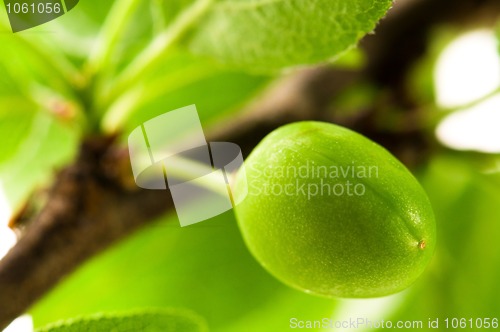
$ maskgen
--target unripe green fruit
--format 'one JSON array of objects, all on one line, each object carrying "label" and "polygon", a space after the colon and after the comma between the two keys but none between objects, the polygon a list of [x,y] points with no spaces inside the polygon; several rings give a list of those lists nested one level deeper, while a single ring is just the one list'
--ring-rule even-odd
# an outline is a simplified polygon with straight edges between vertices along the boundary
[{"label": "unripe green fruit", "polygon": [[[414,177],[399,161],[383,148],[357,133],[335,125],[317,122],[298,122],[279,128],[269,135],[258,145],[245,162],[248,195],[236,208],[236,214],[244,239],[252,254],[271,274],[292,287],[321,296],[358,298],[383,296],[403,290],[416,280],[431,259],[436,241],[434,215],[427,196]],[[236,181],[236,195],[243,195],[245,182],[241,171]]]}]

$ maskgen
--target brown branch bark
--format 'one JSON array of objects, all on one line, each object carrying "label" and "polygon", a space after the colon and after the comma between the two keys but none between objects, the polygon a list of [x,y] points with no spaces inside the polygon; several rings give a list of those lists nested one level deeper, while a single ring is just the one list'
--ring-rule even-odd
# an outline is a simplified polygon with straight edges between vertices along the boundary
[{"label": "brown branch bark", "polygon": [[54,185],[49,194],[49,201],[28,228],[26,232],[16,245],[0,263],[0,330],[22,313],[35,301],[67,274],[89,257],[102,250],[118,239],[128,234],[146,222],[155,218],[171,207],[172,203],[167,193],[163,191],[125,191],[110,180],[103,172],[100,161],[108,149],[109,141],[101,139],[89,139],[83,144],[78,158],[75,163],[60,172]]},{"label": "brown branch bark", "polygon": [[[87,259],[138,228],[172,209],[173,205],[170,195],[167,191],[147,191],[134,188],[128,184],[131,179],[123,178],[123,168],[130,177],[128,167],[128,155],[109,138],[89,138],[83,143],[76,161],[58,174],[49,195],[48,203],[32,221],[17,245],[0,262],[0,330],[25,311],[60,280]],[[432,27],[438,24],[464,18],[465,15],[486,7],[499,12],[498,0],[413,0],[396,11],[381,24],[375,36],[371,36],[362,43],[369,53],[369,65],[363,73],[336,70],[327,67],[303,70],[282,80],[238,118],[220,127],[213,128],[208,137],[209,141],[230,141],[240,145],[245,155],[269,132],[285,123],[302,120],[332,120],[330,113],[330,102],[340,91],[360,77],[389,87],[395,91],[401,90],[409,69],[424,52],[428,34]],[[367,124],[373,115],[369,113],[346,124],[380,141],[387,140],[386,147],[394,139],[375,132]],[[419,138],[409,131],[407,140],[412,142]],[[424,148],[417,145],[416,149]]]}]

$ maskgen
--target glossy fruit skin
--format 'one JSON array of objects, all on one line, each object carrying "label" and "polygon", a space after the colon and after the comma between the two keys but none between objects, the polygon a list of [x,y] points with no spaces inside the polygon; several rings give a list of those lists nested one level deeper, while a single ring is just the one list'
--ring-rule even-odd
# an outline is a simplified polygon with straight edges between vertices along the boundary
[{"label": "glossy fruit skin", "polygon": [[[363,298],[384,296],[403,290],[413,283],[424,270],[433,255],[436,239],[435,221],[432,208],[426,194],[412,174],[393,156],[379,145],[352,131],[332,124],[317,122],[298,122],[279,128],[270,134],[258,145],[245,162],[248,195],[236,208],[236,216],[244,239],[251,252],[261,265],[282,282],[305,292],[327,297]],[[372,167],[373,172],[370,177],[357,176],[362,174],[351,173],[347,177],[337,178],[333,174],[317,176],[293,171],[305,166],[311,170],[318,166],[335,166],[346,170],[349,165]],[[348,195],[346,189],[341,196],[327,191],[325,185],[345,184],[350,176],[352,184],[363,185],[366,192],[362,195]],[[322,195],[309,196],[301,191],[288,190],[287,194],[280,193],[279,188],[287,188],[322,184],[325,189]],[[236,182],[236,195],[242,195],[245,172],[239,172]],[[291,171],[283,173],[283,166]],[[275,188],[265,193],[264,188]]]}]

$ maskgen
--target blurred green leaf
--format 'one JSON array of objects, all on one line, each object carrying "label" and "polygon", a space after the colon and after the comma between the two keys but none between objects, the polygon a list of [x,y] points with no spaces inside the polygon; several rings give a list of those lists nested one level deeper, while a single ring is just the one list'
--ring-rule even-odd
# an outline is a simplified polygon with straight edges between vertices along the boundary
[{"label": "blurred green leaf", "polygon": [[367,60],[366,55],[361,48],[353,47],[344,52],[336,58],[332,66],[338,68],[356,69],[360,69],[366,65]]},{"label": "blurred green leaf", "polygon": [[65,124],[60,123],[53,117],[47,113],[39,110],[23,111],[19,107],[23,103],[19,103],[8,109],[0,108],[0,135],[5,145],[0,154],[0,180],[8,198],[13,206],[18,206],[34,189],[52,176],[58,167],[69,161],[77,150],[79,135],[77,130]]},{"label": "blurred green leaf", "polygon": [[59,48],[48,42],[47,34],[39,33],[28,34],[24,33],[13,34],[6,31],[7,29],[4,24],[0,24],[1,31],[6,33],[0,33],[0,42],[3,47],[0,57],[0,66],[2,70],[9,77],[4,79],[13,83],[18,93],[24,93],[26,98],[30,98],[31,91],[34,85],[38,85],[53,89],[60,94],[72,95],[71,84],[76,79],[77,73],[75,68],[68,60]]},{"label": "blurred green leaf", "polygon": [[253,97],[263,88],[268,81],[265,77],[254,77],[235,72],[219,72],[189,83],[184,86],[180,85],[173,88],[170,92],[165,94],[159,98],[148,103],[132,114],[127,123],[125,132],[128,133],[137,126],[150,119],[166,112],[192,104],[196,104],[199,116],[204,125],[210,124],[233,112],[238,111]]},{"label": "blurred green leaf", "polygon": [[161,68],[130,91],[118,99],[109,109],[103,120],[103,127],[110,131],[120,128],[123,132],[128,133],[143,122],[163,113],[192,104],[196,104],[203,124],[208,124],[232,112],[237,111],[266,86],[271,79],[269,76],[257,75],[252,75],[215,66],[210,62],[192,56],[184,51],[176,50],[164,56]]},{"label": "blurred green leaf", "polygon": [[216,1],[198,24],[187,43],[192,51],[198,54],[211,56],[225,63],[240,66],[253,71],[273,71],[280,68],[306,64],[314,64],[331,60],[338,56],[351,47],[362,37],[373,30],[376,24],[385,14],[392,4],[392,0],[355,0],[351,1],[333,0],[310,0],[290,1],[284,0],[264,1],[260,0],[238,1]]},{"label": "blurred green leaf", "polygon": [[37,326],[59,319],[88,313],[130,309],[138,307],[184,307],[195,311],[204,317],[213,331],[235,332],[252,331],[273,332],[287,330],[289,319],[298,315],[307,318],[330,317],[336,301],[310,296],[287,287],[265,272],[250,255],[243,243],[232,213],[227,213],[209,221],[188,227],[180,228],[175,217],[148,227],[114,248],[87,263],[35,306],[31,312]]},{"label": "blurred green leaf", "polygon": [[156,10],[160,9],[163,19],[166,24],[173,21],[177,15],[181,12],[186,8],[193,4],[195,0],[151,0],[154,5],[156,6]]},{"label": "blurred green leaf", "polygon": [[77,66],[82,65],[92,49],[96,36],[100,30],[102,25],[106,18],[114,1],[99,2],[98,6],[94,1],[82,0],[75,9],[60,17],[43,25],[31,29],[23,35],[25,38],[39,41],[49,45],[48,49],[52,51],[61,51],[72,59]]},{"label": "blurred green leaf", "polygon": [[16,153],[20,147],[27,132],[29,131],[35,116],[34,105],[21,98],[14,96],[10,97],[4,96],[6,97],[0,97],[0,138],[2,142],[2,149],[0,149],[0,166],[4,163]]},{"label": "blurred green leaf", "polygon": [[342,91],[336,97],[332,102],[332,107],[334,115],[338,118],[346,116],[353,116],[369,108],[373,104],[378,92],[375,87],[367,82],[360,81],[348,86]]},{"label": "blurred green leaf", "polygon": [[199,317],[191,312],[175,309],[164,309],[160,310],[145,310],[131,313],[96,315],[60,322],[38,330],[37,332],[127,332],[133,331],[154,332],[204,332],[208,331],[205,322]]}]

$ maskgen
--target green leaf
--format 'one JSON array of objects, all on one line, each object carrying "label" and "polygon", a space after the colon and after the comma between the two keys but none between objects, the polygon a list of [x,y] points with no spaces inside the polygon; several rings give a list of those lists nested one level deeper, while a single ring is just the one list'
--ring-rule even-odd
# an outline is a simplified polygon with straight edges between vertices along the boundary
[{"label": "green leaf", "polygon": [[[203,124],[208,125],[213,123],[223,117],[238,111],[265,86],[268,81],[265,77],[250,76],[242,73],[220,71],[199,79],[194,79],[186,85],[178,84],[169,91],[168,90],[156,99],[137,109],[130,117],[127,121],[124,132],[128,133],[139,125],[150,119],[163,113],[183,107],[194,103],[197,107],[198,113]],[[166,79],[164,87],[168,87],[168,82]]]},{"label": "green leaf", "polygon": [[29,96],[34,85],[41,85],[52,88],[60,93],[71,95],[72,91],[69,87],[67,83],[73,81],[77,75],[76,70],[73,66],[63,54],[59,48],[47,41],[46,34],[14,34],[5,31],[6,27],[0,23],[0,42],[3,46],[3,50],[0,54],[0,65],[5,73],[11,77],[6,79],[14,82],[19,90]]},{"label": "green leaf", "polygon": [[109,131],[120,129],[127,134],[137,126],[150,119],[166,112],[192,104],[196,104],[202,123],[205,125],[233,111],[237,111],[250,99],[263,89],[270,80],[269,76],[249,74],[217,67],[211,62],[193,56],[184,50],[175,50],[163,56],[161,68],[149,75],[132,90],[124,94],[111,105],[103,119],[103,127]]},{"label": "green leaf", "polygon": [[96,312],[127,310],[138,307],[180,307],[192,309],[204,317],[212,330],[220,332],[251,331],[268,332],[287,331],[290,317],[328,317],[336,305],[336,301],[311,296],[284,286],[260,267],[248,252],[241,238],[232,213],[228,212],[211,220],[188,227],[180,228],[176,219],[172,217],[144,229],[122,243],[90,261],[63,282],[31,310],[36,327],[58,319]]},{"label": "green leaf", "polygon": [[258,0],[240,1],[200,0],[189,2],[189,6],[179,11],[181,7],[188,5],[188,1],[180,2],[176,0],[168,7],[179,13],[175,17],[123,70],[116,78],[109,94],[114,100],[122,91],[129,90],[143,75],[159,70],[163,57],[175,47],[181,45],[188,48],[195,54],[205,56],[224,64],[239,67],[248,71],[273,73],[282,68],[308,64],[315,64],[334,60],[353,47],[360,38],[373,30],[377,22],[391,6],[393,0],[358,0],[346,2],[339,0]]},{"label": "green leaf", "polygon": [[164,309],[160,310],[146,310],[134,313],[97,315],[60,322],[38,330],[36,332],[127,332],[132,331],[155,332],[203,332],[208,331],[206,324],[199,316],[187,311],[175,309]]},{"label": "green leaf", "polygon": [[217,1],[209,8],[208,12],[196,27],[187,42],[191,50],[198,54],[214,57],[225,63],[244,67],[251,70],[264,71],[274,70],[285,67],[326,62],[334,59],[356,44],[359,39],[374,29],[376,24],[385,14],[392,4],[392,0],[354,0],[350,1],[340,0],[229,0],[227,1]]},{"label": "green leaf", "polygon": [[34,105],[19,97],[0,97],[0,138],[2,142],[2,149],[0,149],[0,167],[4,163],[16,153],[20,147],[26,134],[30,129],[30,128],[36,112],[33,111]]},{"label": "green leaf", "polygon": [[110,10],[110,8],[114,1],[101,2],[97,5],[92,1],[79,1],[77,6],[66,14],[54,20],[42,25],[33,28],[23,37],[38,43],[42,42],[47,45],[48,50],[62,52],[72,56],[73,60],[77,60],[78,64],[82,64],[82,59],[87,57],[94,42],[95,38]]},{"label": "green leaf", "polygon": [[190,5],[194,3],[194,0],[151,0],[153,4],[159,8],[163,17],[164,22],[168,24],[168,23],[173,21],[177,15]]},{"label": "green leaf", "polygon": [[[65,124],[60,123],[53,117],[47,113],[39,110],[22,110],[22,103],[13,103],[12,108],[0,109],[0,138],[5,145],[0,154],[0,180],[10,202],[14,206],[18,206],[33,190],[36,186],[41,184],[52,176],[57,168],[71,160],[77,148],[79,135],[77,131]],[[12,111],[16,109],[20,112]]]}]

